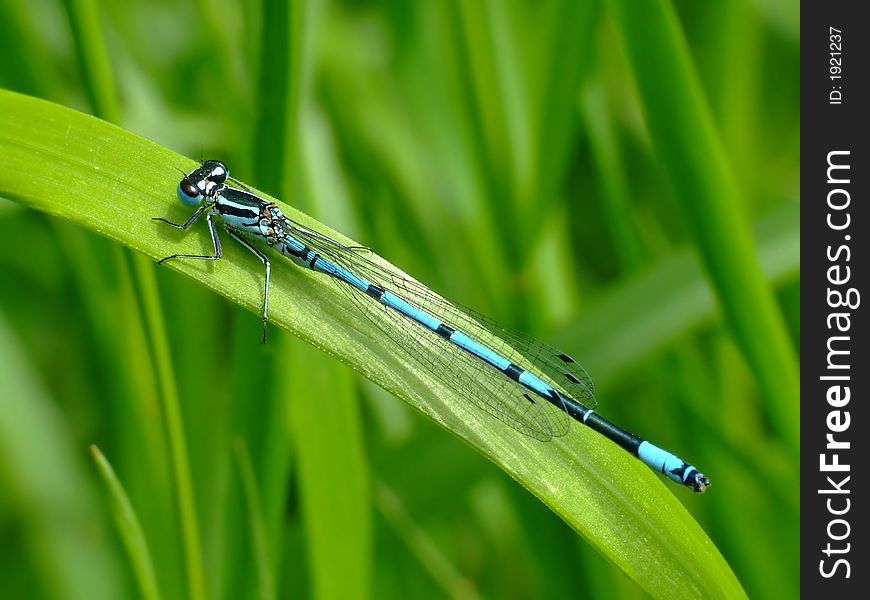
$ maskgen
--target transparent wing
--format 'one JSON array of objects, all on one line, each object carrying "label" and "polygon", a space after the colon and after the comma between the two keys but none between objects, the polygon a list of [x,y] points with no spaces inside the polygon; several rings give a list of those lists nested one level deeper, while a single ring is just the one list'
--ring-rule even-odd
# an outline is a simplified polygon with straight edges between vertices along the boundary
[{"label": "transparent wing", "polygon": [[362,255],[369,248],[344,245],[333,239],[311,230],[288,218],[291,227],[290,234],[298,236],[303,241],[338,264],[371,280],[424,308],[431,308],[431,313],[451,325],[467,325],[461,329],[466,333],[483,332],[485,340],[495,336],[506,342],[520,356],[503,355],[526,369],[532,364],[531,370],[539,374],[543,373],[550,382],[591,409],[598,405],[594,395],[594,383],[586,370],[568,355],[525,334],[508,329],[486,316],[472,309],[450,302],[423,285],[395,271],[374,262]]},{"label": "transparent wing", "polygon": [[[542,441],[565,434],[570,426],[566,411],[540,398],[490,365],[464,351],[448,341],[349,285],[333,280],[335,286],[351,299],[361,312],[445,385],[473,404],[524,434]],[[507,329],[474,311],[453,304],[422,285],[363,256],[367,249],[347,246],[287,218],[286,233],[294,236],[327,259],[423,309],[443,322],[487,346],[520,367],[535,374],[554,387],[590,408],[596,405],[593,384],[585,369],[568,356],[530,337]]]}]

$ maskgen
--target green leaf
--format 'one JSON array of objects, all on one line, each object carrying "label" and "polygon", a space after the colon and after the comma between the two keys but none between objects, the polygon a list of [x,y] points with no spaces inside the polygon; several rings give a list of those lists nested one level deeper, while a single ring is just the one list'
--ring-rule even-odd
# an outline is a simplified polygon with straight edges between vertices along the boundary
[{"label": "green leaf", "polygon": [[[381,328],[360,317],[351,302],[315,273],[283,265],[273,270],[270,304],[272,322],[328,352],[436,420],[491,459],[548,506],[654,597],[743,597],[742,588],[719,552],[675,496],[689,493],[668,484],[613,443],[580,426],[561,439],[544,444],[519,434],[470,406],[461,397],[442,387],[430,372],[398,350]],[[50,103],[7,92],[0,92],[0,193],[38,209],[74,221],[155,259],[179,252],[201,253],[209,250],[210,239],[204,228],[196,227],[187,235],[150,220],[157,216],[179,221],[191,213],[173,199],[180,172],[192,168],[195,163],[116,127]],[[224,260],[213,263],[177,261],[168,265],[254,312],[260,311],[262,298],[262,265],[245,249],[227,243]],[[303,224],[342,241],[353,242],[279,202],[282,211]]]},{"label": "green leaf", "polygon": [[150,552],[145,535],[134,509],[122,485],[110,464],[97,446],[91,445],[91,454],[108,489],[114,519],[131,562],[142,597],[148,600],[158,600],[160,596]]},{"label": "green leaf", "polygon": [[[291,339],[283,345],[282,354],[289,356],[286,390],[291,400],[289,409],[300,484],[299,488],[309,565],[316,598],[366,598],[370,587],[372,548],[372,539],[367,466],[363,445],[361,421],[352,373],[341,365],[325,363],[322,354],[297,340]],[[311,394],[316,390],[323,390],[323,395]]]},{"label": "green leaf", "polygon": [[234,445],[235,455],[244,493],[249,524],[250,541],[254,556],[254,562],[257,574],[259,597],[265,600],[275,598],[275,592],[274,579],[265,525],[260,502],[260,496],[250,456],[244,441],[240,438],[236,438]]}]

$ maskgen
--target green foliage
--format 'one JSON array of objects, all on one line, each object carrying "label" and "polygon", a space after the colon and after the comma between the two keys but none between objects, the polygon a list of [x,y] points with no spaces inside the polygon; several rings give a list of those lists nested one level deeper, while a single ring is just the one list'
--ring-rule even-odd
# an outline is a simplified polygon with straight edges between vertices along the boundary
[{"label": "green foliage", "polygon": [[[1,86],[49,101],[0,90],[0,195],[15,202],[0,205],[0,523],[8,533],[0,552],[0,576],[11,594],[51,598],[418,597],[560,597],[566,595],[691,597],[795,596],[798,588],[797,368],[799,285],[797,41],[797,4],[773,14],[741,1],[726,13],[716,6],[646,2],[353,2],[171,3],[46,1],[34,4],[0,1]],[[446,296],[555,343],[585,364],[596,381],[603,414],[693,461],[713,478],[712,491],[700,498],[665,481],[601,437],[577,425],[564,439],[543,444],[517,434],[463,403],[396,348],[323,279],[275,258],[269,344],[259,344],[262,265],[227,239],[220,262],[151,264],[167,254],[208,250],[210,241],[202,226],[185,235],[150,220],[158,216],[180,222],[191,212],[173,197],[180,173],[196,163],[167,148],[226,160],[236,177],[281,199],[285,213],[337,239],[352,237]]]}]

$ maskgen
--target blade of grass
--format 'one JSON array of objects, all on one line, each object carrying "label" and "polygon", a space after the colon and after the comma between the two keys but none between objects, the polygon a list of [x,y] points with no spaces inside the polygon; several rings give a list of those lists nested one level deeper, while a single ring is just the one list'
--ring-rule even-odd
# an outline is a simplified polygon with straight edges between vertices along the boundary
[{"label": "blade of grass", "polygon": [[295,97],[290,88],[292,82],[290,61],[291,53],[290,45],[299,39],[292,34],[291,13],[292,7],[300,3],[281,0],[263,0],[260,4],[262,17],[260,43],[257,119],[254,129],[253,150],[253,165],[255,178],[267,189],[281,191],[281,178],[288,164],[287,157],[287,129],[298,117],[291,103]]},{"label": "blade of grass", "polygon": [[[371,517],[369,513],[368,474],[363,447],[362,432],[353,375],[348,369],[331,361],[325,362],[323,354],[295,339],[289,339],[282,353],[290,356],[286,386],[287,396],[290,400],[290,417],[298,469],[299,489],[306,537],[307,553],[313,586],[316,598],[365,598],[369,596],[372,553]],[[342,577],[335,577],[336,571],[342,572]]]},{"label": "blade of grass", "polygon": [[[291,362],[279,377],[283,388],[292,392],[290,403],[291,429],[298,466],[298,480],[303,511],[303,524],[307,533],[307,554],[313,586],[317,597],[370,597],[374,559],[367,458],[363,442],[364,429],[359,410],[357,378],[346,368],[323,353],[314,351],[299,340],[283,336],[283,355],[291,357]],[[299,145],[294,154],[298,159],[294,190],[304,199],[301,207],[340,219],[343,212],[339,207],[347,204],[347,196],[339,189],[343,182],[340,172],[328,173],[328,160],[335,160],[328,149],[322,147],[324,133],[300,128]],[[318,401],[313,398],[324,389],[329,397]],[[303,101],[304,111],[314,110],[310,102]],[[336,570],[344,574],[340,581],[333,576]],[[290,186],[285,184],[285,192],[291,194]],[[330,181],[338,190],[328,187]]]},{"label": "blade of grass", "polygon": [[[150,340],[161,396],[175,479],[175,486],[187,571],[189,595],[195,600],[205,597],[205,581],[192,482],[177,390],[171,367],[171,356],[152,264],[140,254],[133,254],[128,261],[119,261],[127,269],[132,261],[134,275],[140,288],[144,315]],[[94,112],[105,119],[116,123],[120,122],[121,113],[100,21],[98,9],[94,0],[67,0],[66,4],[79,65]]]},{"label": "blade of grass", "polygon": [[122,485],[108,461],[96,445],[91,445],[91,454],[108,490],[114,519],[132,566],[142,597],[148,600],[158,600],[160,596],[149,549],[147,541],[135,511]]},{"label": "blade of grass", "polygon": [[[359,409],[359,395],[356,380],[345,367],[322,353],[313,351],[299,340],[284,336],[282,354],[293,358],[279,377],[282,389],[293,391],[295,397],[290,401],[291,425],[298,464],[298,480],[303,507],[304,528],[308,533],[307,553],[314,588],[320,597],[371,596],[372,573],[375,557],[373,552],[371,502],[368,486],[369,472],[364,442],[364,428]],[[320,215],[329,214],[333,221],[349,223],[352,212],[344,210],[349,200],[342,175],[332,163],[335,159],[322,128],[315,125],[316,119],[303,119],[297,156],[302,160],[294,171],[304,208],[316,210]],[[312,395],[326,388],[329,381],[328,400],[312,403]],[[333,581],[336,569],[345,574],[342,582]],[[310,102],[304,102],[304,109],[309,116],[314,109]]]},{"label": "blade of grass", "polygon": [[251,546],[254,551],[254,562],[257,574],[259,597],[265,600],[275,597],[275,590],[272,561],[270,555],[266,530],[262,512],[261,503],[253,468],[245,443],[241,438],[237,438],[234,444],[234,448],[238,470],[241,478],[247,509]]},{"label": "blade of grass", "polygon": [[111,67],[101,28],[99,11],[95,0],[65,0],[64,4],[66,8],[75,44],[76,56],[80,72],[89,101],[95,113],[105,119],[116,123],[120,122],[120,107],[115,90]]},{"label": "blade of grass", "polygon": [[[529,219],[545,220],[549,207],[557,198],[571,159],[571,143],[575,138],[580,121],[575,107],[578,88],[594,60],[592,48],[596,38],[595,32],[600,23],[601,0],[587,0],[583,2],[558,2],[541,8],[548,13],[548,21],[538,34],[547,53],[535,63],[541,71],[540,80],[532,79],[542,92],[535,106],[536,133],[535,146],[530,154],[538,161],[532,181],[533,186],[525,209]],[[539,223],[529,227],[529,231],[538,231],[543,225]]]},{"label": "blade of grass", "polygon": [[[654,597],[743,597],[743,590],[719,552],[664,483],[638,461],[591,431],[576,426],[565,438],[544,444],[516,433],[469,406],[459,395],[442,387],[430,372],[401,352],[379,326],[359,318],[353,302],[315,274],[289,267],[273,270],[271,305],[273,322],[340,359],[466,440],[526,487]],[[176,168],[191,168],[195,163],[113,126],[53,104],[7,92],[0,92],[0,194],[53,214],[67,218],[156,259],[175,252],[203,251],[209,242],[202,228],[185,236],[159,227],[150,219],[158,215],[178,220],[187,212],[172,199],[178,176]],[[224,260],[208,265],[179,261],[170,266],[253,311],[260,311],[262,265],[245,249],[228,244]],[[283,213],[320,232],[350,244],[356,243],[279,202]]]},{"label": "blade of grass", "polygon": [[175,378],[162,313],[153,266],[142,254],[133,254],[132,259],[134,272],[136,276],[145,319],[147,323],[159,388],[174,477],[176,497],[183,542],[188,581],[188,592],[191,599],[198,600],[206,598],[205,578],[192,478],[190,471],[180,403],[175,383]]},{"label": "blade of grass", "polygon": [[147,325],[143,320],[140,299],[130,264],[131,251],[119,246],[112,256],[113,269],[118,275],[114,312],[118,317],[112,323],[124,347],[113,346],[121,355],[121,369],[129,391],[123,396],[125,400],[112,407],[113,457],[115,465],[125,476],[126,490],[139,508],[138,515],[149,535],[161,590],[169,597],[180,596],[186,587],[183,533],[177,525],[181,517],[177,509],[177,485],[174,479],[174,470],[168,467],[172,461],[161,404],[158,376],[149,347]]},{"label": "blade of grass", "polygon": [[626,273],[634,271],[643,263],[644,253],[632,219],[631,206],[631,194],[625,174],[625,170],[604,87],[597,81],[586,86],[578,100],[579,110],[589,141],[592,160],[599,175],[604,220],[604,224],[611,240],[611,247],[617,258],[620,269]]},{"label": "blade of grass", "polygon": [[[510,72],[510,67],[495,51],[496,24],[489,20],[490,12],[502,12],[505,7],[491,2],[454,2],[450,5],[456,31],[456,52],[465,107],[473,116],[469,124],[472,134],[468,141],[474,144],[475,152],[481,159],[480,166],[486,186],[482,198],[489,222],[499,222],[501,226],[492,230],[499,234],[495,240],[498,244],[497,255],[504,256],[509,265],[515,266],[521,262],[517,245],[512,242],[520,237],[520,215],[517,210],[517,176],[511,164],[516,132],[510,128],[508,103],[515,106],[516,102],[504,102],[503,95],[511,93],[510,82],[504,79]],[[505,173],[513,174],[509,177],[500,177]],[[507,205],[512,210],[504,210]]]},{"label": "blade of grass", "polygon": [[704,98],[673,8],[663,0],[610,0],[609,5],[627,50],[653,141],[672,182],[725,316],[767,400],[770,415],[779,433],[795,453],[799,446],[799,412],[793,408],[800,397],[797,361],[781,315],[763,277],[746,221],[740,211],[741,204],[734,179]]},{"label": "blade of grass", "polygon": [[[316,597],[368,597],[372,557],[367,473],[362,445],[362,429],[352,380],[346,368],[287,335],[273,336],[273,343],[279,349],[273,362],[276,383],[264,409],[272,420],[271,437],[281,449],[267,454],[263,478],[286,478],[287,469],[276,463],[287,460],[286,436],[292,436],[294,455],[298,462],[298,481],[302,505],[303,526],[308,534],[306,548],[308,567]],[[257,181],[287,197],[299,197],[303,207],[311,210],[324,195],[320,178],[304,178],[305,162],[317,163],[303,148],[309,137],[302,133],[301,109],[309,108],[307,79],[311,69],[311,44],[321,21],[317,3],[301,1],[286,2],[264,1],[264,36],[261,49],[259,103],[273,109],[262,112],[255,144],[261,155],[271,157],[256,162]],[[313,401],[314,392],[325,389],[329,381],[329,400]],[[282,118],[273,119],[274,112],[281,112]],[[273,540],[281,529],[273,527]],[[289,408],[289,425],[285,414]]]}]

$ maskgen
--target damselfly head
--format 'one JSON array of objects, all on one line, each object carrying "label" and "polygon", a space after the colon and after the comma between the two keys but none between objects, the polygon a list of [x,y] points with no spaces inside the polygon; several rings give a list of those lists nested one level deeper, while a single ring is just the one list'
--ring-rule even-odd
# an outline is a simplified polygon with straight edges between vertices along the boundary
[{"label": "damselfly head", "polygon": [[215,160],[203,161],[201,166],[187,174],[180,182],[176,192],[180,200],[186,204],[193,206],[200,205],[205,197],[212,198],[222,187],[228,176],[228,170],[222,162]]}]

